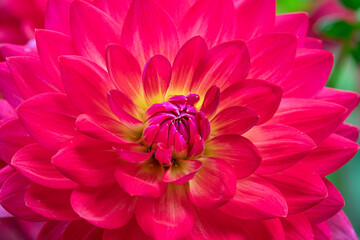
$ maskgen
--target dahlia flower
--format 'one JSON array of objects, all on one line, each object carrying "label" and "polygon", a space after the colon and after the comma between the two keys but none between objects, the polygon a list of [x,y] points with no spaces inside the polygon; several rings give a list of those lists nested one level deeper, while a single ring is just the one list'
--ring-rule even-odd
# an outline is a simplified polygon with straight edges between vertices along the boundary
[{"label": "dahlia flower", "polygon": [[341,210],[344,204],[341,194],[326,177],[350,160],[358,150],[357,139],[358,129],[343,122],[359,102],[358,94],[324,87],[332,67],[333,58],[331,53],[321,49],[321,41],[306,37],[308,19],[305,13],[275,15],[275,0],[183,0],[179,1],[147,0],[97,0],[89,1],[49,0],[44,29],[36,30],[36,51],[26,51],[20,46],[6,52],[6,63],[1,63],[0,91],[14,109],[0,126],[0,156],[7,164],[1,171],[0,203],[11,215],[26,220],[46,222],[37,239],[312,239],[357,239],[351,225]]}]

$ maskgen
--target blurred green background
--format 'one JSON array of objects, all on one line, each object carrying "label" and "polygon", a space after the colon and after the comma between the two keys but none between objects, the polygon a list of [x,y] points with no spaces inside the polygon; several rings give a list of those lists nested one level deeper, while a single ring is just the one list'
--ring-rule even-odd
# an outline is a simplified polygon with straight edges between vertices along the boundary
[{"label": "blurred green background", "polygon": [[[355,91],[360,93],[360,0],[277,0],[277,13],[305,11],[309,13],[310,18],[309,35],[322,39],[324,42],[324,48],[331,51],[335,54],[335,62],[333,70],[327,85],[339,89]],[[344,210],[352,223],[359,237],[360,234],[360,154],[358,153],[352,160],[341,169],[328,177],[338,188],[342,194],[345,200],[345,205]],[[360,112],[358,106],[346,122],[360,127]]]}]

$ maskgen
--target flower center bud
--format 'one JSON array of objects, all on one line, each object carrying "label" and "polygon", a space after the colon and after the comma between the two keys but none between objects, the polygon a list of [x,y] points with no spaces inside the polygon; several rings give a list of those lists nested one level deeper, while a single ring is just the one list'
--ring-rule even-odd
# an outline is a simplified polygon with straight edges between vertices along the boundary
[{"label": "flower center bud", "polygon": [[143,144],[155,151],[155,158],[161,163],[167,165],[171,164],[172,159],[176,159],[195,158],[201,155],[204,149],[204,142],[208,137],[210,133],[210,125],[208,120],[203,112],[196,109],[195,105],[200,99],[199,95],[193,94],[186,95],[188,96],[178,95],[172,97],[165,102],[152,105],[146,112],[147,122],[148,125],[145,129],[143,135]]}]

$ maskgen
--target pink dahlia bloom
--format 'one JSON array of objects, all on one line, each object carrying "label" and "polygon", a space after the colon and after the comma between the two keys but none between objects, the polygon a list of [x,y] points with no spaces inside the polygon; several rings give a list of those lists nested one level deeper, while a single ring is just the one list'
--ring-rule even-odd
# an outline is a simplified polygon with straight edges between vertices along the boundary
[{"label": "pink dahlia bloom", "polygon": [[8,212],[21,219],[46,222],[37,239],[300,239],[357,239],[351,226],[341,209],[345,203],[340,193],[326,177],[350,160],[357,151],[357,128],[343,122],[360,100],[356,93],[324,88],[333,64],[332,54],[321,49],[321,41],[306,38],[308,19],[305,13],[275,15],[275,0],[215,0],[182,1],[143,0],[123,1],[102,0],[86,1],[52,0],[47,7],[46,29],[36,31],[36,51],[25,51],[21,46],[6,52],[6,63],[0,63],[1,74],[0,91],[17,113],[0,126],[0,156],[8,165],[1,169],[0,203]]}]

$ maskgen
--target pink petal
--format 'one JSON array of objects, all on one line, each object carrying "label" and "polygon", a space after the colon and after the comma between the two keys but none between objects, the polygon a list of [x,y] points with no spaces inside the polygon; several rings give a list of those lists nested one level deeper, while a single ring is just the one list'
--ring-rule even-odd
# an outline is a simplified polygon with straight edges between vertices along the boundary
[{"label": "pink petal", "polygon": [[343,239],[354,240],[358,240],[358,238],[355,231],[347,217],[343,211],[341,209],[335,216],[328,220],[329,228],[330,226],[331,235],[332,239]]},{"label": "pink petal", "polygon": [[122,27],[126,16],[126,14],[129,9],[131,2],[131,0],[94,0],[92,4],[113,18],[120,27]]},{"label": "pink petal", "polygon": [[161,196],[165,193],[167,185],[161,182],[161,177],[164,172],[163,167],[159,164],[153,159],[149,159],[148,161],[140,164],[130,163],[122,163],[116,168],[115,173],[115,177],[118,184],[122,187],[124,191],[132,196],[153,197],[157,198]]},{"label": "pink petal", "polygon": [[275,27],[274,31],[278,33],[288,33],[295,34],[298,38],[298,47],[303,47],[305,43],[306,37],[308,30],[309,22],[309,18],[307,13],[289,13],[287,14],[281,14],[276,16]]},{"label": "pink petal", "polygon": [[16,152],[11,161],[12,166],[26,177],[32,181],[46,187],[58,189],[69,189],[74,188],[77,184],[73,182],[60,173],[51,163],[51,158],[55,153],[43,148],[36,143],[27,145]]},{"label": "pink petal", "polygon": [[189,158],[193,158],[198,156],[202,154],[204,150],[205,146],[204,140],[201,138],[199,134],[197,134],[192,136],[189,142],[189,149],[188,156]]},{"label": "pink petal", "polygon": [[[294,60],[297,47],[297,40],[295,36],[291,34],[271,34],[267,35],[264,35],[257,38],[251,39],[247,44],[251,59],[250,69],[249,73],[248,78],[253,79],[260,79],[265,80],[279,85],[283,85],[282,84],[290,73]],[[282,46],[288,46],[285,48]]]},{"label": "pink petal", "polygon": [[244,135],[252,142],[253,142],[260,152],[262,157],[262,161],[259,167],[256,171],[257,174],[274,173],[283,170],[293,165],[297,162],[302,159],[314,149],[316,145],[312,139],[302,132],[294,128],[282,125],[269,125],[265,126],[260,126],[253,128]]},{"label": "pink petal", "polygon": [[171,18],[175,24],[177,26],[178,26],[183,18],[187,11],[191,6],[188,0],[156,0],[156,1],[168,14]]},{"label": "pink petal", "polygon": [[45,69],[49,75],[53,78],[57,88],[63,91],[63,86],[60,74],[59,66],[58,57],[62,55],[76,55],[76,51],[73,45],[72,38],[64,34],[47,30],[36,30],[36,45],[39,53],[40,59],[43,64]]},{"label": "pink petal", "polygon": [[249,68],[249,54],[246,46],[243,41],[231,41],[233,42],[222,43],[209,50],[200,61],[196,69],[191,85],[190,91],[199,95],[201,100],[210,86],[216,85],[222,90],[234,83],[244,80],[248,74]]},{"label": "pink petal", "polygon": [[298,129],[312,138],[317,144],[327,138],[330,134],[336,130],[336,129],[344,119],[344,116],[347,110],[340,105],[312,99],[288,98],[283,99],[277,112],[271,120],[266,124],[284,124]]},{"label": "pink petal", "polygon": [[349,124],[342,124],[336,129],[335,133],[339,135],[349,139],[355,142],[356,142],[359,136],[359,128],[356,126]]},{"label": "pink petal", "polygon": [[62,190],[47,188],[33,183],[26,191],[25,196],[25,202],[27,206],[36,212],[45,217],[56,220],[65,221],[71,220],[75,220],[80,218],[73,210],[70,204],[70,200],[71,190]]},{"label": "pink petal", "polygon": [[140,145],[134,144],[134,146],[130,146],[126,145],[118,147],[112,147],[117,150],[120,158],[128,162],[135,163],[139,163],[144,162],[150,158],[153,155],[154,151],[149,152],[147,148]]},{"label": "pink petal", "polygon": [[4,123],[5,122],[9,119],[12,119],[17,117],[16,111],[14,109],[5,99],[0,99],[0,124]]},{"label": "pink petal", "polygon": [[317,148],[301,161],[305,163],[319,174],[323,176],[334,172],[340,168],[351,159],[358,152],[359,148],[358,144],[348,139],[336,134],[332,134],[326,139],[317,145]]},{"label": "pink petal", "polygon": [[93,225],[83,220],[79,220],[77,221],[72,221],[66,228],[66,229],[61,237],[61,240],[71,240],[75,239],[84,240],[93,240],[102,239],[102,235],[104,230]]},{"label": "pink petal", "polygon": [[120,228],[112,230],[105,230],[103,236],[102,240],[108,240],[129,239],[137,240],[135,239],[147,240],[151,240],[151,238],[144,233],[140,228],[135,218],[133,218],[128,224]]},{"label": "pink petal", "polygon": [[320,39],[307,37],[305,40],[304,46],[305,48],[316,49],[322,49],[323,41],[321,40]]},{"label": "pink petal", "polygon": [[48,0],[48,2],[45,17],[45,28],[51,30],[63,33],[69,35],[70,35],[70,7],[72,0]]},{"label": "pink petal", "polygon": [[273,30],[275,22],[275,12],[276,4],[275,0],[244,0],[239,2],[236,7],[237,15],[237,32],[236,37],[240,39],[248,40],[259,36],[264,34],[271,33]]},{"label": "pink petal", "polygon": [[13,217],[13,215],[8,212],[0,205],[0,219],[5,218]]},{"label": "pink petal", "polygon": [[217,160],[222,160],[227,162],[234,170],[236,172],[237,178],[242,178],[246,177],[250,175],[256,170],[259,165],[261,161],[261,156],[254,144],[247,139],[241,136],[237,135],[222,135],[214,138],[210,140],[206,143],[206,147],[204,153],[205,156],[213,158]]},{"label": "pink petal", "polygon": [[345,203],[344,200],[339,191],[330,181],[325,178],[323,178],[323,180],[327,188],[328,192],[328,196],[322,201],[318,204],[311,208],[303,212],[308,219],[312,224],[317,224],[327,220],[333,216],[341,210]]},{"label": "pink petal", "polygon": [[38,54],[35,47],[26,45],[19,45],[8,43],[1,43],[0,46],[0,56],[1,56],[5,59],[9,57],[16,56],[23,56],[38,57]]},{"label": "pink petal", "polygon": [[222,134],[232,134],[230,133],[238,134],[242,134],[247,131],[257,123],[259,117],[256,112],[251,109],[247,107],[239,106],[230,107],[225,109],[217,114],[210,122],[212,127],[211,129],[213,134],[217,135]]},{"label": "pink petal", "polygon": [[293,240],[297,239],[312,240],[314,239],[314,235],[312,231],[312,227],[307,218],[302,214],[299,214],[295,215],[291,215],[280,219],[284,229],[286,239]]},{"label": "pink petal", "polygon": [[0,145],[0,158],[4,161],[9,164],[12,157],[19,149],[28,144],[33,142],[32,138],[30,137],[19,120],[20,119],[14,118],[16,119],[10,119],[3,123],[0,127],[0,137],[2,141]]},{"label": "pink petal", "polygon": [[75,122],[76,118],[79,113],[68,99],[65,94],[57,93],[47,93],[43,94],[37,95],[25,101],[17,108],[17,112],[22,123],[34,140],[44,147],[55,151],[59,149],[72,137],[78,134],[75,130]]},{"label": "pink petal", "polygon": [[78,0],[71,2],[70,15],[70,25],[75,47],[79,53],[95,62],[102,67],[105,67],[105,47],[110,43],[120,43],[120,38],[121,28],[115,21],[103,12],[86,2]]},{"label": "pink petal", "polygon": [[155,55],[145,65],[142,77],[143,87],[146,96],[148,100],[152,103],[156,103],[163,102],[168,87],[171,79],[171,65],[169,61],[165,57],[161,55]]},{"label": "pink petal", "polygon": [[322,91],[316,96],[316,100],[317,99],[324,101],[335,103],[344,106],[348,110],[345,116],[349,116],[351,112],[355,109],[355,107],[359,104],[360,96],[359,94],[355,92],[329,88],[326,87],[322,89]]},{"label": "pink petal", "polygon": [[8,178],[13,174],[16,170],[9,165],[7,165],[3,167],[0,170],[0,190],[1,188],[1,187],[7,179]]},{"label": "pink petal", "polygon": [[205,95],[203,103],[201,107],[201,111],[208,117],[206,118],[211,118],[213,114],[215,114],[219,104],[220,100],[220,90],[218,86],[212,85],[207,91]]},{"label": "pink petal", "polygon": [[106,63],[109,74],[111,79],[115,85],[117,89],[124,93],[128,96],[140,107],[144,107],[144,91],[142,86],[141,73],[141,69],[137,60],[129,51],[119,45],[115,44],[109,44],[106,49]]},{"label": "pink petal", "polygon": [[326,197],[328,193],[326,186],[320,176],[315,173],[314,171],[302,164],[299,163],[281,172],[275,174],[269,175],[260,175],[264,178],[268,180],[276,186],[281,192],[284,196],[286,200],[288,207],[289,211],[289,215],[299,213],[313,206],[318,203]]},{"label": "pink petal", "polygon": [[26,99],[31,97],[40,93],[53,92],[58,92],[59,90],[57,89],[52,81],[44,70],[42,64],[39,59],[31,57],[11,57],[7,59],[7,63],[11,73],[13,79],[22,97]]},{"label": "pink petal", "polygon": [[162,177],[162,181],[165,182],[169,183],[169,182],[181,185],[185,183],[194,178],[196,172],[200,169],[202,165],[202,161],[192,160],[176,160],[164,174]]},{"label": "pink petal", "polygon": [[13,108],[16,108],[20,103],[24,101],[24,100],[19,91],[14,81],[13,80],[7,65],[5,62],[0,62],[0,91],[3,96],[9,103]]},{"label": "pink petal", "polygon": [[155,157],[161,164],[170,165],[172,160],[172,156],[173,148],[171,147],[168,148],[165,143],[158,143],[157,145],[157,149],[155,153]]},{"label": "pink petal", "polygon": [[234,5],[232,0],[212,0],[214,1],[206,0],[198,0],[188,11],[184,17],[181,23],[179,28],[179,32],[181,37],[181,41],[184,42],[194,36],[199,35],[203,37],[209,46],[213,46],[219,43],[227,41],[234,39],[235,29],[236,31],[236,26],[234,23],[236,16]]},{"label": "pink petal", "polygon": [[181,239],[189,235],[194,225],[194,215],[190,200],[189,200],[184,186],[180,186],[172,185],[161,198],[140,198],[137,203],[135,212],[136,220],[143,231],[148,235],[156,239]]},{"label": "pink petal", "polygon": [[252,219],[256,220],[273,218],[276,217],[285,217],[287,214],[287,206],[286,201],[282,194],[277,188],[267,181],[259,177],[253,176],[245,179],[238,179],[236,187],[236,194],[233,199],[232,199],[224,205],[220,207],[221,211],[231,216],[242,219]]},{"label": "pink petal", "polygon": [[203,163],[203,165],[199,171],[198,171],[193,179],[189,181],[189,195],[192,202],[197,206],[201,208],[208,209],[213,209],[218,207],[224,204],[234,197],[236,192],[236,174],[232,167],[224,161],[217,159],[205,158],[200,159]]},{"label": "pink petal", "polygon": [[4,209],[10,213],[18,218],[25,220],[32,221],[44,221],[47,219],[35,212],[26,205],[24,200],[25,192],[28,188],[31,183],[30,181],[17,172],[16,172],[9,176],[2,186],[0,192],[0,203]]},{"label": "pink petal", "polygon": [[329,226],[327,222],[326,221],[319,224],[313,225],[312,224],[312,228],[314,235],[315,239],[331,240],[331,234]]},{"label": "pink petal", "polygon": [[71,195],[71,204],[75,212],[92,224],[101,228],[112,229],[122,227],[128,223],[134,214],[135,199],[121,190],[117,185],[107,187],[97,188],[79,187],[75,189]]},{"label": "pink petal", "polygon": [[176,29],[174,24],[167,14],[156,4],[149,0],[133,0],[126,17],[121,35],[121,41],[122,45],[135,55],[139,62],[141,67],[143,67],[150,57],[156,54],[162,54],[172,62],[179,47],[179,42]]},{"label": "pink petal", "polygon": [[309,98],[313,97],[323,89],[327,81],[333,66],[333,54],[330,52],[322,50],[306,49],[302,49],[300,52],[299,50],[295,59],[294,66],[289,76],[284,83],[284,97],[300,97]]},{"label": "pink petal", "polygon": [[59,58],[60,64],[60,68],[65,89],[71,102],[79,109],[84,112],[101,115],[107,115],[114,116],[107,103],[107,92],[110,90],[115,88],[108,76],[107,72],[94,63],[84,58],[77,56],[62,56]]},{"label": "pink petal", "polygon": [[203,38],[199,36],[195,36],[186,42],[179,51],[174,61],[172,68],[172,77],[169,88],[168,90],[170,94],[184,94],[189,91],[191,82],[198,64],[207,51],[208,49],[206,44]]},{"label": "pink petal", "polygon": [[112,149],[112,145],[108,143],[89,138],[84,136],[80,136],[72,140],[71,144],[61,150],[52,158],[52,162],[59,171],[72,180],[82,185],[93,187],[109,185],[115,183],[114,172],[114,168],[121,162],[116,151]]},{"label": "pink petal", "polygon": [[70,223],[69,221],[47,221],[43,226],[40,231],[36,239],[37,240],[56,240],[60,239],[62,235],[66,228]]},{"label": "pink petal", "polygon": [[272,118],[279,106],[282,96],[282,89],[280,86],[261,80],[247,80],[242,82],[234,84],[225,89],[221,94],[221,99],[219,107],[219,110],[222,110],[227,107],[234,106],[245,106],[250,108],[254,110],[259,116],[259,120],[256,124],[261,124],[267,121]]}]

